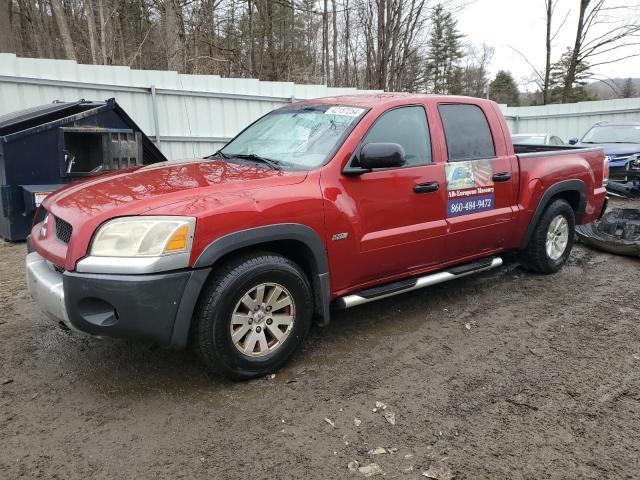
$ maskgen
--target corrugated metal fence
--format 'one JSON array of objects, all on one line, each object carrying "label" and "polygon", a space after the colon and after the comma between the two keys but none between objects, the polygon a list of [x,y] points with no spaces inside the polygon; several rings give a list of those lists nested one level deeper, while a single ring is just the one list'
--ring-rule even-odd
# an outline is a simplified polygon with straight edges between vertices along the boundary
[{"label": "corrugated metal fence", "polygon": [[601,121],[616,122],[640,122],[640,97],[630,99],[622,99],[584,102],[573,104],[526,107],[511,107],[501,106],[512,133],[550,133],[560,136],[565,142],[571,138],[580,137],[594,124]]},{"label": "corrugated metal fence", "polygon": [[0,54],[0,115],[54,101],[99,100],[115,97],[118,103],[127,111],[146,134],[160,143],[161,150],[170,159],[192,158],[212,153],[252,121],[273,109],[295,100],[361,92],[351,88],[334,88],[321,85],[300,85],[289,82],[265,82],[253,79],[224,78],[210,75],[184,75],[169,71],[133,70],[127,67],[78,64],[74,61],[20,58],[12,54]]},{"label": "corrugated metal fence", "polygon": [[[184,75],[169,71],[155,71],[135,70],[121,66],[82,65],[72,61],[20,58],[12,54],[0,54],[0,114],[56,101],[74,101],[79,99],[100,100],[115,97],[146,133],[160,143],[161,149],[169,159],[191,158],[208,154],[216,150],[249,123],[270,110],[295,100],[343,94],[365,92],[354,89],[329,87],[322,85],[300,85],[289,82],[264,82],[253,79],[224,78],[208,75]],[[581,136],[593,124],[600,121],[640,121],[640,98],[530,107],[502,107],[512,133],[554,133],[565,140]]]}]

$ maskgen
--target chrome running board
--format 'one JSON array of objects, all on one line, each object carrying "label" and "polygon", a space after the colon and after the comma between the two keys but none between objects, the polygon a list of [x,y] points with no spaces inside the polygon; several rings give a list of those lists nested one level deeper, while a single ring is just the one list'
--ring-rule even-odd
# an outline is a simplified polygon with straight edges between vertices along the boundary
[{"label": "chrome running board", "polygon": [[338,298],[335,302],[336,307],[341,308],[349,308],[392,296],[408,292],[441,283],[498,267],[504,263],[501,257],[489,257],[484,259],[479,260],[469,263],[455,266],[439,272],[420,277],[394,282],[380,286],[367,289]]}]

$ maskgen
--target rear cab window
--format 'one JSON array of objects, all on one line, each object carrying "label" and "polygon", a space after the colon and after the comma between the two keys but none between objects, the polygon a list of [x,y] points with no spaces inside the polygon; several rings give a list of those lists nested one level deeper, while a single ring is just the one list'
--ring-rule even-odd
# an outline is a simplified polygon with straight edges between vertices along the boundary
[{"label": "rear cab window", "polygon": [[444,130],[449,162],[466,161],[495,158],[495,148],[492,135],[488,121],[483,111],[479,106],[471,104],[440,104],[438,108]]},{"label": "rear cab window", "polygon": [[490,126],[484,111],[476,104],[440,104],[438,108],[443,127],[447,149],[448,161],[445,167],[447,187],[447,207],[446,214],[447,218],[456,217],[463,217],[469,214],[491,210],[495,208],[495,189],[493,179],[493,160],[496,156],[496,150]]}]

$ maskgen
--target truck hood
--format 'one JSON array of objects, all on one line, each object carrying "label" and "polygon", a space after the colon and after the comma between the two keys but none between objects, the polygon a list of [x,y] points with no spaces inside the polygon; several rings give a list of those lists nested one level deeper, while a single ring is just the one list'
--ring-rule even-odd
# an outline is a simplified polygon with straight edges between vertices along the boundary
[{"label": "truck hood", "polygon": [[604,149],[605,155],[626,155],[638,153],[640,152],[640,144],[632,143],[616,143],[594,144],[583,143],[579,146],[586,147],[600,147]]},{"label": "truck hood", "polygon": [[156,164],[92,178],[81,182],[75,183],[55,192],[45,200],[44,206],[55,215],[73,224],[80,222],[88,217],[94,220],[104,220],[116,216],[140,214],[172,204],[200,197],[222,196],[229,193],[242,192],[270,187],[291,185],[303,181],[307,172],[287,172],[249,163],[240,164],[214,160]]}]

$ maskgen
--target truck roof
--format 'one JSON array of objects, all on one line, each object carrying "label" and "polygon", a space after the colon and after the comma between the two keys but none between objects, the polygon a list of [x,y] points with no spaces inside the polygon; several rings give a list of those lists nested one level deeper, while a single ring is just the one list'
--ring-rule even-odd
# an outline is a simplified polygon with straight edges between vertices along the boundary
[{"label": "truck roof", "polygon": [[419,94],[398,92],[396,93],[382,93],[360,94],[343,95],[304,100],[298,103],[325,103],[337,105],[370,107],[379,106],[396,103],[398,100],[402,99],[408,102],[414,101],[420,102],[427,98],[439,101],[465,100],[474,103],[481,101],[487,101],[483,99],[461,96],[447,95]]}]

